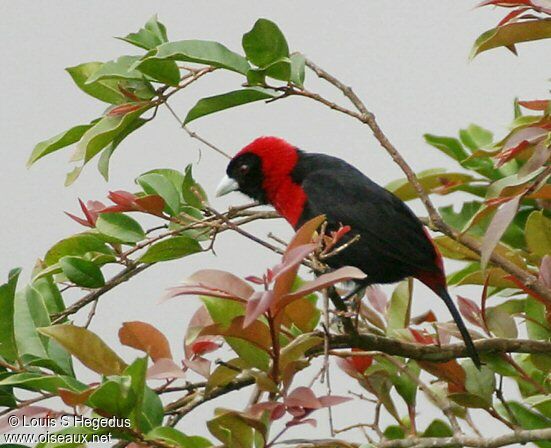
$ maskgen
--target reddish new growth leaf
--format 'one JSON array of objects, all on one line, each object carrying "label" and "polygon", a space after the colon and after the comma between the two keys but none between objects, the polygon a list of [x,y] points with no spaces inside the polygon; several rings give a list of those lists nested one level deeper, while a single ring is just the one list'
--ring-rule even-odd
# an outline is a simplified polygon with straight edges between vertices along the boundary
[{"label": "reddish new growth leaf", "polygon": [[84,226],[94,228],[98,217],[100,212],[105,209],[105,205],[99,201],[89,201],[85,204],[80,198],[79,203],[82,210],[84,214],[84,219],[67,212],[64,213],[78,223]]},{"label": "reddish new growth leaf", "polygon": [[211,362],[202,356],[220,348],[222,344],[222,338],[218,336],[205,335],[201,335],[201,331],[214,324],[205,307],[201,306],[193,315],[188,326],[184,340],[184,352],[185,354],[184,365],[207,379],[210,373]]},{"label": "reddish new growth leaf", "polygon": [[275,420],[284,416],[285,412],[289,413],[293,418],[285,424],[287,427],[302,424],[309,424],[316,426],[316,420],[307,418],[310,414],[316,410],[337,405],[348,401],[352,398],[340,396],[331,396],[331,395],[316,397],[312,390],[307,387],[298,387],[282,399],[284,403],[272,402],[266,402],[255,404],[249,408],[249,413],[256,416],[265,411],[270,411],[270,420]]},{"label": "reddish new growth leaf", "polygon": [[[336,361],[338,367],[350,376],[354,378],[359,379],[363,378],[364,372],[372,365],[373,361],[373,357],[369,355],[355,355],[344,358],[339,356]],[[362,351],[356,348],[352,348],[352,351]]]},{"label": "reddish new growth leaf", "polygon": [[418,330],[413,328],[409,328],[409,330],[415,341],[416,342],[420,344],[427,345],[432,345],[437,343],[436,338],[432,335],[431,335],[425,330]]},{"label": "reddish new growth leaf", "polygon": [[497,160],[496,167],[499,167],[516,157],[532,145],[536,145],[547,137],[548,131],[542,127],[536,126],[530,126],[532,127],[523,128],[509,136],[503,145],[502,149],[495,157]]},{"label": "reddish new growth leaf", "polygon": [[485,325],[483,320],[481,308],[472,300],[458,295],[458,306],[459,310],[465,319],[469,322],[485,330]]},{"label": "reddish new growth leaf", "polygon": [[107,206],[103,203],[99,201],[89,201],[85,204],[79,199],[80,206],[84,215],[84,219],[67,212],[65,212],[69,217],[84,226],[94,228],[98,217],[100,213],[123,212],[139,212],[151,214],[157,216],[163,216],[163,211],[165,204],[164,200],[158,195],[152,195],[140,196],[121,190],[109,192],[108,197],[115,205]]},{"label": "reddish new growth leaf", "polygon": [[148,102],[142,102],[138,103],[127,103],[116,106],[109,110],[106,115],[109,116],[118,116],[125,115],[129,113],[137,110],[145,106]]},{"label": "reddish new growth leaf", "polygon": [[550,106],[551,100],[530,100],[528,101],[518,101],[518,104],[527,109],[537,111],[543,111],[547,110]]},{"label": "reddish new growth leaf", "polygon": [[551,6],[547,0],[486,0],[477,5],[479,7],[491,5],[503,7],[508,8],[512,8],[521,7],[526,10],[531,9],[538,12],[549,14],[551,14]]}]

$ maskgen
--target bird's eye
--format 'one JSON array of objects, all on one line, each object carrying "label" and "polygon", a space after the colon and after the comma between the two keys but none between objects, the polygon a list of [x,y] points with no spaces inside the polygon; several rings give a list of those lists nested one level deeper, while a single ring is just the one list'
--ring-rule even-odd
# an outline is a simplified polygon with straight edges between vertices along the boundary
[{"label": "bird's eye", "polygon": [[239,173],[242,175],[247,175],[250,170],[250,166],[248,165],[241,165],[239,168]]}]

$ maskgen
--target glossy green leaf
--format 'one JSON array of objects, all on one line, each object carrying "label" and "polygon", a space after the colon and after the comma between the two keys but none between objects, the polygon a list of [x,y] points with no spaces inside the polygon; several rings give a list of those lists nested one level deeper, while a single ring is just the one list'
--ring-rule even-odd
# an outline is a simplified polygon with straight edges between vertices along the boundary
[{"label": "glossy green leaf", "polygon": [[131,386],[131,378],[128,376],[111,376],[108,380],[104,381],[91,395],[87,401],[88,405],[109,415],[123,417],[127,417],[130,413],[136,401],[136,397]]},{"label": "glossy green leaf", "polygon": [[283,34],[277,25],[272,21],[265,19],[258,19],[251,30],[243,35],[242,43],[247,59],[257,66],[263,68],[282,58],[289,57],[289,50],[287,42]]},{"label": "glossy green leaf", "polygon": [[94,263],[85,259],[73,256],[67,256],[60,259],[59,262],[63,272],[69,280],[79,286],[90,288],[98,288],[105,285],[105,279],[99,267]]},{"label": "glossy green leaf", "polygon": [[[542,429],[551,427],[551,419],[545,417],[537,412],[534,411],[527,408],[523,405],[515,401],[507,401],[507,410],[502,403],[497,403],[496,408],[498,411],[504,418],[508,418],[508,411],[510,411],[523,429],[529,430],[536,429]],[[533,443],[542,448],[551,448],[551,441],[541,441]]]},{"label": "glossy green leaf", "polygon": [[499,337],[516,339],[518,336],[518,329],[512,316],[504,310],[496,307],[491,307],[486,309],[486,323],[489,329],[495,336]]},{"label": "glossy green leaf", "polygon": [[478,37],[473,46],[470,57],[471,59],[480,53],[498,47],[511,47],[518,43],[543,39],[547,38],[551,38],[551,19],[539,19],[535,20],[520,21],[503,25],[487,31]]},{"label": "glossy green leaf", "polygon": [[36,161],[49,154],[73,144],[79,141],[86,131],[92,127],[92,124],[87,124],[85,125],[78,125],[63,132],[47,140],[42,141],[35,146],[31,154],[27,163],[29,167],[36,162]]},{"label": "glossy green leaf", "polygon": [[144,75],[139,71],[131,68],[140,58],[140,56],[122,56],[115,60],[106,62],[87,79],[85,84],[89,85],[104,79],[124,79],[144,81],[145,79]]},{"label": "glossy green leaf", "polygon": [[54,325],[54,326],[39,328],[38,331],[47,336],[54,339],[58,342],[86,366],[96,372],[106,375],[114,375],[121,374],[126,367],[125,362],[112,350],[94,333],[84,328],[71,325]]},{"label": "glossy green leaf", "polygon": [[67,389],[78,392],[85,390],[88,386],[71,377],[62,375],[46,375],[27,372],[14,374],[0,380],[0,386],[15,386],[19,388],[37,391],[42,391],[57,394],[58,389],[61,388]]},{"label": "glossy green leaf", "polygon": [[405,432],[403,428],[399,426],[395,425],[388,425],[390,426],[386,427],[383,433],[384,437],[389,440],[395,440],[404,439],[405,437]]},{"label": "glossy green leaf", "polygon": [[545,317],[546,313],[545,306],[540,302],[533,298],[528,296],[526,300],[525,312],[528,319],[526,321],[526,326],[529,338],[539,340],[551,340],[551,328]]},{"label": "glossy green leaf", "polygon": [[139,223],[129,216],[121,213],[101,213],[96,222],[96,229],[102,234],[120,242],[127,243],[136,243],[144,239],[145,239],[145,233]]},{"label": "glossy green leaf", "polygon": [[50,266],[58,262],[61,257],[68,256],[83,256],[88,253],[93,252],[97,252],[107,254],[113,254],[112,250],[101,239],[94,235],[89,233],[80,233],[62,240],[57,243],[49,249],[44,258],[44,262],[46,266]]},{"label": "glossy green leaf", "polygon": [[274,98],[276,95],[271,90],[256,87],[233,91],[222,94],[201,99],[189,111],[184,120],[184,125],[192,121],[204,116],[227,109],[253,102]]},{"label": "glossy green leaf", "polygon": [[143,28],[142,28],[136,33],[130,33],[124,37],[120,37],[120,39],[138,47],[148,50],[150,50],[168,41],[167,33],[165,25],[158,21],[156,14],[148,20]]},{"label": "glossy green leaf", "polygon": [[[450,193],[456,190],[461,186],[468,183],[474,179],[471,175],[459,173],[448,173],[443,170],[433,169],[425,172],[419,173],[418,178],[419,182],[425,189],[429,193],[438,188],[449,187],[445,190],[441,190],[440,194],[443,194],[443,192]],[[404,201],[407,201],[419,197],[416,191],[407,179],[400,179],[387,184],[386,188]]]},{"label": "glossy green leaf", "polygon": [[461,129],[459,133],[461,142],[472,151],[476,151],[482,148],[487,147],[491,145],[493,141],[493,133],[475,124],[471,124],[465,129]]},{"label": "glossy green leaf", "polygon": [[116,137],[122,134],[125,136],[129,133],[124,134],[129,127],[136,129],[135,120],[151,106],[144,106],[139,109],[123,115],[109,115],[105,116],[92,127],[86,131],[77,145],[76,151],[72,161],[78,161],[82,160],[85,164],[109,144],[113,142]]},{"label": "glossy green leaf", "polygon": [[461,144],[456,138],[440,136],[429,134],[424,134],[424,138],[427,143],[443,152],[443,153],[456,160],[461,161],[467,158],[468,154]]},{"label": "glossy green leaf", "polygon": [[290,56],[291,62],[291,74],[290,78],[291,82],[292,82],[300,87],[302,87],[304,83],[305,77],[305,57],[299,53],[295,53]]},{"label": "glossy green leaf", "polygon": [[127,101],[118,87],[118,82],[115,80],[108,80],[102,81],[92,84],[86,84],[87,79],[98,70],[99,70],[104,63],[98,62],[89,62],[74,67],[70,67],[66,69],[78,87],[86,93],[102,101],[113,104],[119,104]]},{"label": "glossy green leaf", "polygon": [[118,135],[114,137],[111,143],[102,151],[100,156],[98,160],[98,170],[107,182],[109,179],[109,170],[111,158],[114,152],[122,141],[129,135],[139,128],[145,124],[149,120],[139,117],[133,121],[122,131]]},{"label": "glossy green leaf", "polygon": [[186,236],[176,236],[169,239],[162,240],[154,245],[149,247],[145,254],[141,256],[139,262],[148,263],[152,263],[177,259],[202,251],[200,244],[195,240]]},{"label": "glossy green leaf", "polygon": [[37,332],[37,327],[45,325],[50,325],[50,318],[46,307],[39,293],[31,287],[27,286],[22,290],[16,293],[15,297],[14,312],[14,332],[18,355],[22,356],[26,354],[32,355],[39,358],[48,358],[47,348],[48,340]]},{"label": "glossy green leaf", "polygon": [[531,252],[541,257],[551,254],[551,219],[550,219],[544,215],[543,211],[534,211],[529,216],[526,222],[525,235],[527,245]]},{"label": "glossy green leaf", "polygon": [[193,176],[193,169],[191,164],[186,166],[184,173],[184,181],[182,185],[182,195],[185,202],[196,209],[201,209],[204,207],[204,203],[208,203],[208,199],[206,193],[199,183],[197,183]]},{"label": "glossy green leaf", "polygon": [[166,426],[159,426],[148,433],[145,437],[149,440],[161,440],[175,445],[182,448],[207,448],[212,446],[211,442],[204,438],[199,436],[188,436],[174,428]]},{"label": "glossy green leaf", "polygon": [[423,433],[423,437],[453,437],[453,431],[448,424],[443,421],[439,419],[434,419],[430,424]]},{"label": "glossy green leaf", "polygon": [[164,199],[166,206],[166,210],[172,217],[178,214],[180,207],[180,193],[169,179],[161,174],[155,173],[150,173],[148,174],[144,174],[137,178],[136,181],[143,189],[148,194],[156,194]]},{"label": "glossy green leaf", "polygon": [[493,371],[487,367],[483,365],[479,371],[471,360],[468,359],[460,363],[466,375],[465,386],[468,392],[479,397],[485,402],[487,407],[492,406],[492,395],[496,386],[495,379],[495,375]]},{"label": "glossy green leaf", "polygon": [[272,63],[264,68],[265,75],[271,78],[283,81],[289,81],[291,76],[291,61],[289,57],[284,57]]},{"label": "glossy green leaf", "polygon": [[244,57],[230,50],[222,44],[213,41],[195,40],[178,41],[165,43],[150,51],[142,61],[137,64],[136,68],[140,69],[140,65],[146,61],[154,59],[161,60],[172,60],[198,63],[226,69],[237,72],[245,75],[250,66]]},{"label": "glossy green leaf", "polygon": [[387,333],[388,335],[392,334],[392,331],[396,329],[406,328],[409,324],[411,311],[411,302],[412,292],[410,288],[411,284],[408,280],[404,280],[396,286],[391,297],[387,314]]},{"label": "glossy green leaf", "polygon": [[0,308],[2,311],[0,314],[0,356],[10,362],[16,359],[17,355],[17,350],[14,331],[15,296],[18,278],[22,269],[17,268],[10,271],[8,277],[8,281],[0,286]]}]

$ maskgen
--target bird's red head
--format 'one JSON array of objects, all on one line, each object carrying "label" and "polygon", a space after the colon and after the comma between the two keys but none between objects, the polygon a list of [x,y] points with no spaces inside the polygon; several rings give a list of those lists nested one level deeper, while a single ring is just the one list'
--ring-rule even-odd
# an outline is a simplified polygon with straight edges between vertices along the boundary
[{"label": "bird's red head", "polygon": [[232,191],[238,190],[257,201],[261,203],[269,203],[293,225],[298,221],[305,202],[305,195],[300,186],[293,182],[292,173],[299,159],[299,150],[281,138],[273,137],[259,137],[239,151],[229,164],[226,171],[226,176],[220,184],[217,190],[217,196],[221,196]]}]

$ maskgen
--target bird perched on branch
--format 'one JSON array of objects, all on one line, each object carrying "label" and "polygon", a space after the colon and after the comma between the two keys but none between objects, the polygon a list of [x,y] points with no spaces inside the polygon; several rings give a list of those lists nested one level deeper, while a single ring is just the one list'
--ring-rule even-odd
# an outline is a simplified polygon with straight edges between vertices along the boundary
[{"label": "bird perched on branch", "polygon": [[327,222],[327,231],[336,231],[342,226],[350,226],[351,230],[340,240],[344,244],[356,237],[357,241],[325,261],[330,267],[355,266],[368,275],[357,288],[356,292],[369,284],[393,283],[408,277],[417,278],[437,294],[445,303],[458,327],[466,345],[468,353],[476,366],[480,367],[480,360],[462,318],[448,292],[442,258],[424,226],[403,201],[368,178],[357,169],[339,158],[321,154],[303,152],[282,139],[274,137],[260,137],[245,147],[230,161],[224,178],[219,185],[216,194],[220,196],[238,190],[262,204],[271,204],[296,230],[305,222],[319,215],[325,215]]}]

